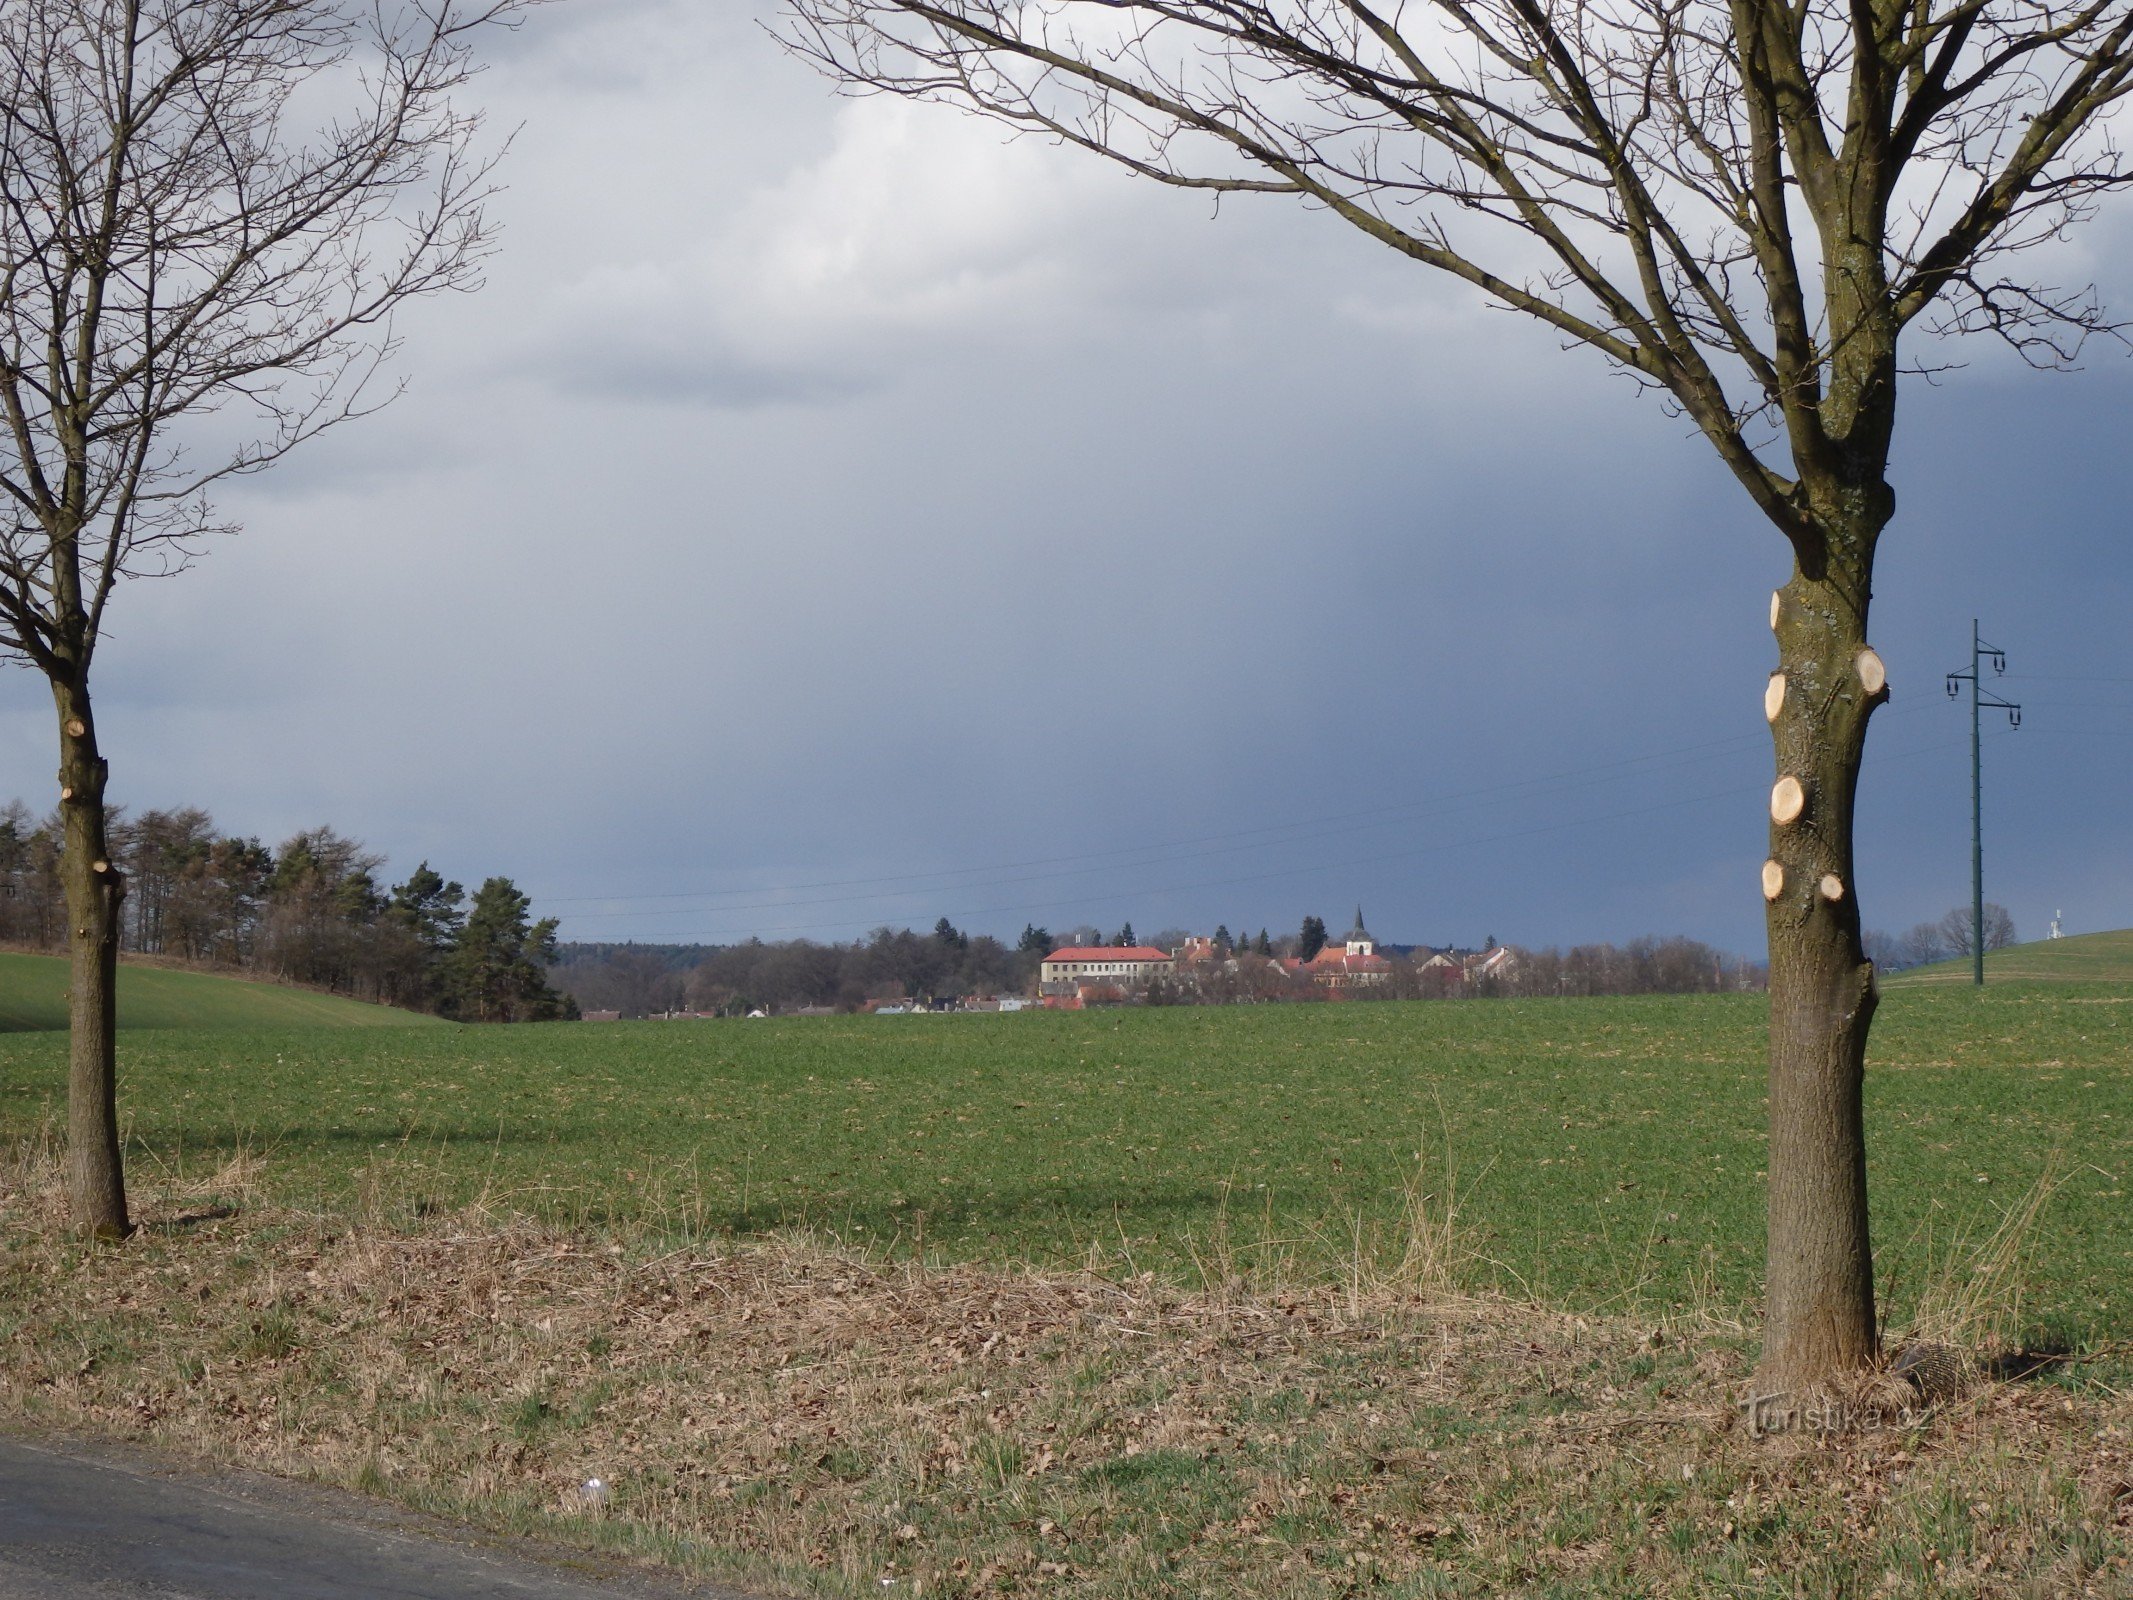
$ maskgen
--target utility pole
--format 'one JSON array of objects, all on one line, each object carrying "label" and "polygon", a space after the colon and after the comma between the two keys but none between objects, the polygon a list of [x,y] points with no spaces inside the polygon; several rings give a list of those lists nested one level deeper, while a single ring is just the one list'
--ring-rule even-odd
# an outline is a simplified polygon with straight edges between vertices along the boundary
[{"label": "utility pole", "polygon": [[1961,684],[1968,682],[1972,717],[1972,925],[1973,981],[1978,987],[1984,984],[1985,927],[1982,876],[1982,797],[1981,710],[1987,707],[2007,711],[2011,729],[2021,727],[2021,707],[1981,690],[1981,665],[1989,655],[1996,675],[2004,674],[2006,667],[2004,652],[1981,641],[1977,619],[1973,619],[1973,647],[1969,671],[1948,673],[1946,687],[1950,698],[1959,697]]}]

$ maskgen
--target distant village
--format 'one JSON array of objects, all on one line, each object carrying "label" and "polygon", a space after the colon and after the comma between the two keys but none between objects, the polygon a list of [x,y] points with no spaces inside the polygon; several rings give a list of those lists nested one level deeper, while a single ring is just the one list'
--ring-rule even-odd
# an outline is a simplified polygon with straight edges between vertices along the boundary
[{"label": "distant village", "polygon": [[962,934],[943,919],[931,936],[881,930],[870,940],[846,946],[747,944],[705,952],[689,967],[659,946],[566,947],[555,980],[576,995],[586,1021],[738,1017],[986,1013],[1133,1006],[1211,1005],[1712,991],[1761,988],[1763,968],[1690,939],[1651,939],[1535,951],[1486,940],[1479,948],[1385,945],[1371,933],[1359,906],[1345,937],[1331,937],[1316,917],[1282,939],[1177,933],[1147,944],[1134,939],[1130,925],[1103,943],[1087,928],[1075,942],[1057,943],[1028,928],[1018,949]]},{"label": "distant village", "polygon": [[1353,999],[1366,993],[1415,997],[1446,997],[1472,984],[1504,980],[1519,960],[1511,949],[1491,943],[1483,950],[1419,948],[1382,952],[1358,909],[1345,940],[1324,942],[1316,951],[1285,956],[1237,948],[1225,938],[1190,936],[1168,952],[1147,946],[1067,946],[1048,953],[1038,969],[1038,995],[1041,1005],[1062,1010],[1131,1002],[1208,1003],[1296,998]]}]

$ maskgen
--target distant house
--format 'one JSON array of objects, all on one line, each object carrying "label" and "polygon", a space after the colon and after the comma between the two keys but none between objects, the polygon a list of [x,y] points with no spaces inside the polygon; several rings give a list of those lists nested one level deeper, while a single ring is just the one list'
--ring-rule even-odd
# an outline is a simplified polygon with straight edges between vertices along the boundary
[{"label": "distant house", "polygon": [[1432,955],[1418,966],[1417,974],[1425,994],[1440,995],[1462,987],[1469,975],[1463,958],[1456,951],[1442,950]]},{"label": "distant house", "polygon": [[1517,958],[1509,947],[1498,945],[1468,958],[1465,963],[1465,973],[1471,979],[1504,979],[1512,975],[1517,965]]},{"label": "distant house", "polygon": [[1376,942],[1366,929],[1361,909],[1358,905],[1354,926],[1341,945],[1328,944],[1308,962],[1294,958],[1285,959],[1282,966],[1293,976],[1306,979],[1323,987],[1336,990],[1372,987],[1389,982],[1395,970],[1391,961],[1377,953]]},{"label": "distant house", "polygon": [[588,1010],[581,1012],[580,1020],[590,1022],[614,1022],[620,1020],[620,1013],[616,1010]]},{"label": "distant house", "polygon": [[1040,963],[1039,993],[1049,998],[1061,998],[1087,987],[1100,986],[1128,991],[1142,989],[1154,978],[1167,975],[1173,970],[1172,958],[1163,951],[1145,946],[1121,947],[1064,947],[1054,951]]}]

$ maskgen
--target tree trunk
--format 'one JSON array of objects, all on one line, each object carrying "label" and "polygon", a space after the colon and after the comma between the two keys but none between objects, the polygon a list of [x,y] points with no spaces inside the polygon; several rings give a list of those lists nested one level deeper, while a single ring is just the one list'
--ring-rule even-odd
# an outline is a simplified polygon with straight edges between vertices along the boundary
[{"label": "tree trunk", "polygon": [[1769,859],[1764,874],[1770,961],[1770,1014],[1767,1295],[1765,1345],[1756,1383],[1761,1394],[1803,1400],[1875,1362],[1878,1344],[1868,1213],[1862,1104],[1864,1053],[1878,994],[1874,970],[1864,955],[1853,869],[1853,808],[1868,719],[1887,694],[1883,674],[1864,637],[1871,555],[1882,517],[1849,539],[1831,538],[1827,559],[1803,564],[1774,600],[1772,625],[1780,646],[1783,691],[1771,708],[1778,780],[1772,798]]},{"label": "tree trunk", "polygon": [[54,695],[60,723],[63,844],[61,867],[65,890],[70,971],[70,1032],[67,1193],[71,1223],[78,1232],[106,1238],[124,1238],[131,1230],[122,1171],[116,1104],[115,988],[124,880],[109,856],[105,800],[107,765],[98,753],[86,686],[55,681]]}]

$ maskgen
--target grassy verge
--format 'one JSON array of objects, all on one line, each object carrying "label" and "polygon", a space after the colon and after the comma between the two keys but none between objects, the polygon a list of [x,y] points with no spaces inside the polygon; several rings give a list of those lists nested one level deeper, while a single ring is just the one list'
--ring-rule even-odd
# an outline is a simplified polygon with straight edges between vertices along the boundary
[{"label": "grassy verge", "polygon": [[1703,1310],[1633,1318],[1541,1310],[1480,1291],[1454,1214],[1427,1192],[1412,1195],[1406,1222],[1287,1277],[1212,1246],[1196,1285],[1108,1263],[1110,1275],[911,1261],[798,1234],[670,1245],[675,1229],[580,1230],[480,1207],[410,1221],[381,1171],[367,1201],[322,1214],[262,1199],[252,1165],[142,1186],[143,1236],[119,1250],[64,1239],[50,1154],[32,1147],[0,1172],[0,1415],[183,1446],[392,1497],[498,1528],[605,1546],[792,1593],[1131,1596],[2009,1596],[2121,1593],[2133,1579],[2133,1404],[2070,1363],[2023,1383],[1977,1384],[1930,1410],[1880,1412],[1877,1427],[1838,1438],[1755,1438],[1735,1405],[1753,1359],[1743,1329]]}]

